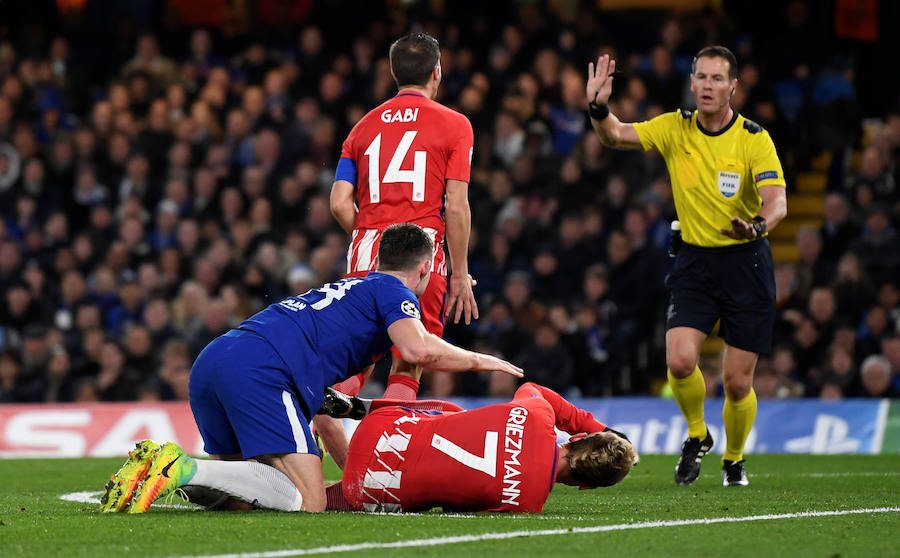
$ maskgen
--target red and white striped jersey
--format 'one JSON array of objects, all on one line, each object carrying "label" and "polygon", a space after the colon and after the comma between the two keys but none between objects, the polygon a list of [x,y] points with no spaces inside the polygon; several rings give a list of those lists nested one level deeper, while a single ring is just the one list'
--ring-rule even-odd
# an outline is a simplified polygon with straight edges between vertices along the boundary
[{"label": "red and white striped jersey", "polygon": [[356,124],[343,144],[341,157],[351,160],[357,170],[356,197],[358,212],[351,248],[348,254],[348,274],[374,270],[377,263],[377,252],[381,231],[394,223],[411,222],[423,227],[435,243],[434,272],[445,275],[443,248],[445,225],[443,213],[446,181],[452,179],[468,182],[470,177],[473,137],[471,124],[465,116],[415,92],[403,92],[371,111]]},{"label": "red and white striped jersey", "polygon": [[367,511],[418,511],[438,507],[451,510],[519,512],[540,512],[555,482],[557,455],[555,426],[570,433],[603,431],[606,427],[589,413],[576,407],[551,390],[528,382],[520,388],[512,402],[457,413],[416,410],[400,406],[378,408],[361,421],[351,440],[342,481],[342,489],[346,500],[353,509]]},{"label": "red and white striped jersey", "polygon": [[[381,235],[384,230],[376,229],[358,229],[353,230],[350,248],[347,255],[347,275],[359,275],[376,269],[378,249]],[[438,231],[429,227],[423,229],[433,242],[433,261],[431,271],[445,277],[447,273],[443,247],[443,238],[438,236]]]}]

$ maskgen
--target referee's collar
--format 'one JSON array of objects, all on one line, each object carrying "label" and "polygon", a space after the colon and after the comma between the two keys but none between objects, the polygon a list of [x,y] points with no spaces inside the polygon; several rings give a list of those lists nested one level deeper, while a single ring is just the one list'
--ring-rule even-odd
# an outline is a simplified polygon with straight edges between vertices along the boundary
[{"label": "referee's collar", "polygon": [[711,132],[704,128],[700,122],[699,117],[699,111],[696,112],[696,124],[699,130],[704,134],[708,136],[718,136],[723,134],[729,130],[736,121],[739,115],[738,111],[734,110],[734,113],[732,118],[724,127],[719,130],[715,132]]}]

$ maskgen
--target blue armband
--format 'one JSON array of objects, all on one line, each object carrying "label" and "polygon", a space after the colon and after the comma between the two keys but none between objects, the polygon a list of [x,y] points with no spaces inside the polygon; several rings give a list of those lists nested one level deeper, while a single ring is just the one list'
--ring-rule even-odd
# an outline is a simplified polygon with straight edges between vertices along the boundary
[{"label": "blue armband", "polygon": [[358,175],[356,164],[352,159],[344,157],[339,160],[336,171],[335,180],[343,180],[348,182],[355,186],[356,186]]}]

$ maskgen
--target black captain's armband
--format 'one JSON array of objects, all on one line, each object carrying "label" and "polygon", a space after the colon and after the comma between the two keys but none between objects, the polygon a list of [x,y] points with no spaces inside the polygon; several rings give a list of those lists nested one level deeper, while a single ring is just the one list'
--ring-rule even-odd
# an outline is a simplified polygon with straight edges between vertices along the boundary
[{"label": "black captain's armband", "polygon": [[756,123],[750,120],[745,119],[743,123],[743,127],[752,134],[763,132],[763,128]]},{"label": "black captain's armband", "polygon": [[681,115],[683,119],[690,119],[692,116],[694,111],[693,110],[683,109],[679,109]]}]

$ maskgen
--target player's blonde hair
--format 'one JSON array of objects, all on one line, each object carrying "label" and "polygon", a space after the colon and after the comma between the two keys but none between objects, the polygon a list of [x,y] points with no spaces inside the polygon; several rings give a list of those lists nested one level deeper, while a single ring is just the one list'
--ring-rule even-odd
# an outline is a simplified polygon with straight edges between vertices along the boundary
[{"label": "player's blonde hair", "polygon": [[568,444],[567,458],[573,478],[583,485],[594,487],[603,487],[615,485],[624,479],[638,459],[637,452],[632,444],[619,436],[610,432],[598,432]]}]

